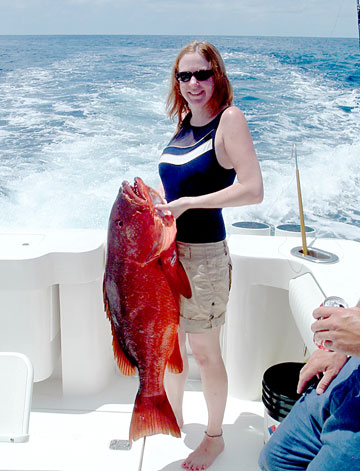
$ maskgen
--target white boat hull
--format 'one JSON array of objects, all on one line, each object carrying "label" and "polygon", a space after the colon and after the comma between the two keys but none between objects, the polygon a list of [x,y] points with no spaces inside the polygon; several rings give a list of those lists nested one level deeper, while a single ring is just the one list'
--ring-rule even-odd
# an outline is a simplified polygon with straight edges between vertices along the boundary
[{"label": "white boat hull", "polygon": [[[0,350],[22,351],[32,360],[35,374],[29,432],[30,438],[27,443],[0,443],[0,471],[111,470],[138,470],[142,457],[143,440],[134,443],[130,450],[114,450],[109,448],[112,440],[127,440],[134,398],[138,387],[137,378],[125,378],[117,370],[112,354],[110,328],[103,309],[102,287],[105,253],[105,233],[101,231],[69,231],[35,236],[0,234],[3,249],[0,255]],[[303,361],[313,348],[312,337],[303,333],[310,330],[312,309],[301,307],[301,292],[297,294],[299,300],[290,308],[289,291],[292,280],[304,273],[311,273],[325,294],[341,296],[352,306],[358,301],[358,285],[356,276],[360,259],[360,243],[331,239],[312,241],[316,247],[335,253],[340,258],[336,264],[318,264],[293,256],[291,250],[301,239],[269,236],[233,235],[228,240],[233,263],[233,280],[222,347],[229,378],[229,398],[224,421],[225,451],[212,466],[212,470],[240,470],[257,471],[257,457],[263,444],[263,407],[260,401],[262,375],[269,366],[284,361]],[[179,470],[181,462],[199,442],[205,429],[207,415],[200,384],[195,370],[187,384],[185,399],[185,425],[181,439],[160,435],[147,437],[142,466],[143,471]],[[307,306],[317,307],[318,299],[310,297]],[[5,241],[10,245],[11,250],[4,248]],[[6,325],[8,334],[1,337]],[[30,335],[29,324],[36,334]]]}]

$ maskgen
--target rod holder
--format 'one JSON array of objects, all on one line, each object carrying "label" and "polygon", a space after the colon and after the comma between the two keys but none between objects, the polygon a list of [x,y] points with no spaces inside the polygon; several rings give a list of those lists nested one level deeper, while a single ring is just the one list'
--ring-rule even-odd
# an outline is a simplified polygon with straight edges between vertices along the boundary
[{"label": "rod holder", "polygon": [[336,263],[340,260],[337,255],[317,248],[308,248],[306,256],[303,252],[303,247],[298,246],[291,249],[291,255],[316,263]]}]

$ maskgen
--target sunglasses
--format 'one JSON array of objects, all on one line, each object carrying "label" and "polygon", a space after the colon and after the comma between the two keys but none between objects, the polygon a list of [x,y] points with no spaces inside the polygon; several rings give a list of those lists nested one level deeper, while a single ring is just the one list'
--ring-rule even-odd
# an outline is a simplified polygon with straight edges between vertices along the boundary
[{"label": "sunglasses", "polygon": [[185,82],[189,82],[191,79],[193,75],[197,81],[205,81],[209,79],[210,77],[214,75],[214,71],[212,70],[198,70],[200,71],[191,72],[185,71],[176,73],[176,77],[178,81]]}]

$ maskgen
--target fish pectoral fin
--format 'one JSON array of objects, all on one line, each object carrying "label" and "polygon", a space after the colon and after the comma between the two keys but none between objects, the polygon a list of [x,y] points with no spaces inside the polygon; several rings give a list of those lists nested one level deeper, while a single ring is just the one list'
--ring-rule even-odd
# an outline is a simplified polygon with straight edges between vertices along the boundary
[{"label": "fish pectoral fin", "polygon": [[186,298],[191,298],[192,292],[189,280],[184,268],[181,263],[177,257],[176,246],[172,245],[167,251],[164,251],[159,260],[161,266],[164,273],[173,292],[181,294]]},{"label": "fish pectoral fin", "polygon": [[180,261],[178,261],[177,266],[177,274],[180,281],[180,292],[184,297],[188,299],[192,297],[192,292],[190,283],[187,275]]},{"label": "fish pectoral fin", "polygon": [[181,373],[183,370],[183,363],[180,351],[178,339],[178,334],[176,334],[176,342],[175,340],[174,348],[169,358],[167,365],[168,370],[172,373]]},{"label": "fish pectoral fin", "polygon": [[112,324],[112,332],[113,340],[112,344],[113,346],[114,356],[121,373],[127,376],[134,376],[137,370],[135,366],[131,362],[122,349],[117,338],[114,326]]},{"label": "fish pectoral fin", "polygon": [[145,396],[139,391],[136,398],[129,433],[129,438],[130,444],[133,440],[137,440],[143,437],[161,433],[171,435],[178,438],[182,436],[173,411],[164,390],[161,394],[150,396]]}]

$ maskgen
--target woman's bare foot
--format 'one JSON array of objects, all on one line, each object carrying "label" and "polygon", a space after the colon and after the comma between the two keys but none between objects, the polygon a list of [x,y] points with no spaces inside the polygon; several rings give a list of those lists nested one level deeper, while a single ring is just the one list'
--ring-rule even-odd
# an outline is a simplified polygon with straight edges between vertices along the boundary
[{"label": "woman's bare foot", "polygon": [[189,470],[194,471],[198,471],[207,469],[212,464],[219,454],[223,451],[225,446],[224,441],[222,434],[215,436],[209,436],[205,431],[205,436],[202,441],[200,445],[187,458],[182,465],[183,468]]}]

